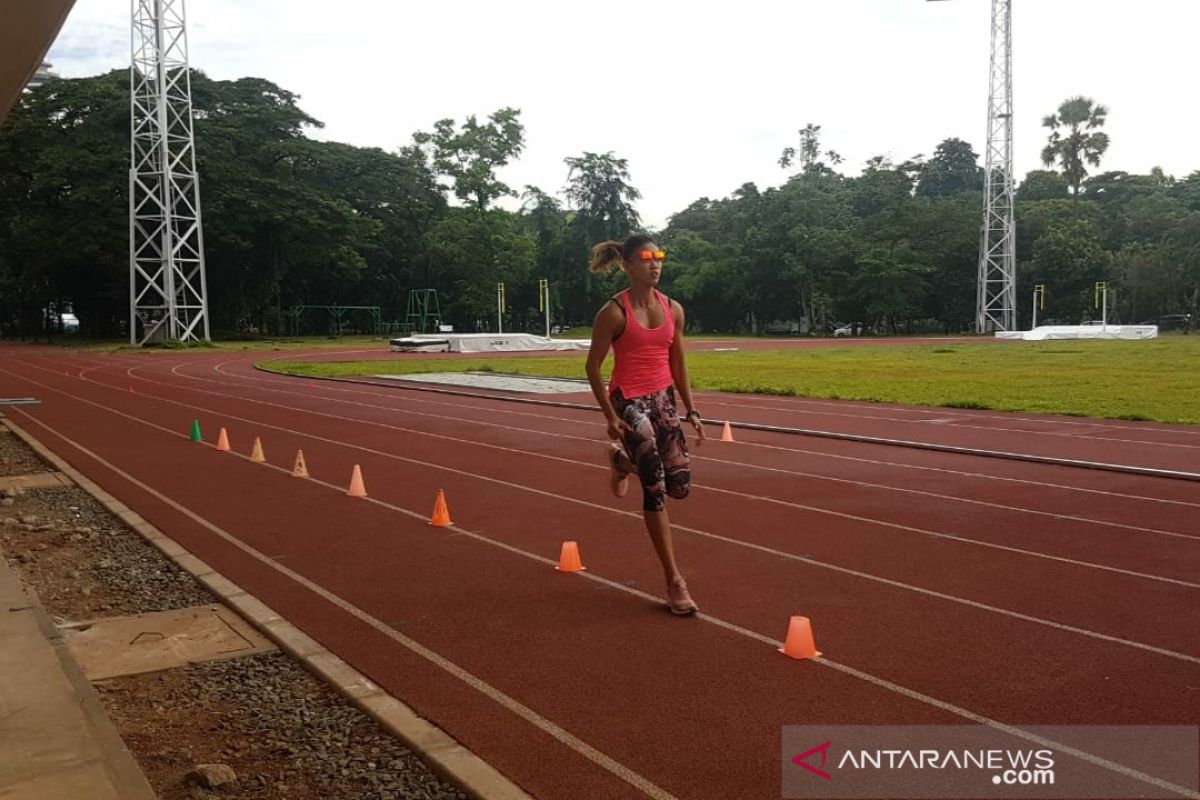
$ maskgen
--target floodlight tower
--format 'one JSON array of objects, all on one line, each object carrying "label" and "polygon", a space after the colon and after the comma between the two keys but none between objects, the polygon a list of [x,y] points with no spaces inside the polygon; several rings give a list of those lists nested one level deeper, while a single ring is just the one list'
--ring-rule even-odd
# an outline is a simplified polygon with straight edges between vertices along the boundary
[{"label": "floodlight tower", "polygon": [[172,339],[191,340],[210,339],[201,213],[196,168],[184,0],[132,0],[131,118],[130,219],[130,343],[144,344]]},{"label": "floodlight tower", "polygon": [[983,220],[978,268],[976,330],[980,333],[1015,330],[1017,325],[1013,149],[1012,121],[1013,116],[1011,13],[1011,0],[992,0],[987,141],[985,153],[985,184]]}]

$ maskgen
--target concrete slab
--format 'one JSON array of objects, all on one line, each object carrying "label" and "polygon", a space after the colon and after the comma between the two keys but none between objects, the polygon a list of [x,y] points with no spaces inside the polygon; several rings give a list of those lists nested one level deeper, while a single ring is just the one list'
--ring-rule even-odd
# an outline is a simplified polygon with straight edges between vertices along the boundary
[{"label": "concrete slab", "polygon": [[77,622],[65,628],[67,646],[89,680],[95,681],[118,676],[157,671],[191,663],[253,654],[274,650],[275,646],[234,612],[222,605],[212,605],[171,611]]},{"label": "concrete slab", "polygon": [[[69,656],[46,613],[30,599],[18,610],[0,608],[0,734],[0,796],[9,800],[73,800],[84,797],[94,800],[153,800],[154,794],[131,755],[120,740],[92,688]],[[0,597],[13,598],[18,588],[16,576],[0,557]]]},{"label": "concrete slab", "polygon": [[24,489],[28,490],[35,489],[68,487],[74,485],[69,477],[60,472],[47,472],[20,476],[0,477],[0,491],[7,489]]}]

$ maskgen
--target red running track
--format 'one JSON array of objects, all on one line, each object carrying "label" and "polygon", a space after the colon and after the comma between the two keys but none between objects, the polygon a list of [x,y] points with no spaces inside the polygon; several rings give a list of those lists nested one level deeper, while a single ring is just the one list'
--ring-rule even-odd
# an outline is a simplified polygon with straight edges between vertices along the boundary
[{"label": "red running track", "polygon": [[[704,615],[680,620],[663,610],[661,577],[641,525],[636,492],[621,502],[608,495],[600,455],[604,431],[595,412],[371,386],[302,381],[255,371],[252,356],[175,354],[104,356],[29,348],[0,349],[0,395],[37,395],[43,405],[10,410],[10,416],[126,503],[539,797],[779,797],[781,726],[799,724],[960,723],[983,720],[1006,724],[1200,724],[1200,483],[740,430],[737,443],[708,442],[695,453],[693,495],[670,506],[681,560]],[[705,412],[727,403],[731,419],[770,415],[797,427],[814,427],[812,411],[846,427],[903,424],[857,417],[945,412],[705,394]],[[1074,454],[1105,446],[1105,460],[1123,460],[1130,443],[1054,434],[1062,421],[1024,417],[1024,435]],[[775,653],[792,613],[811,617],[823,659],[797,663]],[[222,425],[242,455],[259,435],[274,469],[185,441],[193,417],[211,440]],[[1096,422],[1096,429],[1163,445],[1188,443],[1191,430]],[[970,426],[936,428],[956,444],[1014,417],[957,412]],[[565,576],[552,569],[561,543],[578,540],[588,572]],[[445,489],[455,528],[434,530],[426,524],[436,489]],[[371,500],[351,500],[343,489],[354,464],[362,464]],[[295,450],[303,447],[314,481],[287,475]]]}]

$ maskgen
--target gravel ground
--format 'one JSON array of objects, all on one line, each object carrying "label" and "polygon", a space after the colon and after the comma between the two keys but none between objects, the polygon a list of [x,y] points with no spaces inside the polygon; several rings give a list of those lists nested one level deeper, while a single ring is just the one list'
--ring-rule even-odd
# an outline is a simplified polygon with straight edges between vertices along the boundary
[{"label": "gravel ground", "polygon": [[[249,800],[441,800],[465,796],[434,775],[412,752],[289,656],[279,651],[98,682],[96,688],[118,729],[161,800],[195,800],[199,798],[245,798]],[[0,548],[23,582],[34,589],[48,612],[60,622],[184,608],[217,602],[210,592],[78,488],[59,488],[10,493],[0,500]],[[7,475],[45,471],[49,468],[13,434],[0,434],[0,464]],[[237,777],[236,782],[216,789],[201,788],[190,774],[201,764],[226,764]]]},{"label": "gravel ground", "polygon": [[14,434],[9,433],[4,428],[5,432],[0,432],[0,476],[6,477],[52,471],[51,467],[44,462]]},{"label": "gravel ground", "polygon": [[[395,739],[321,683],[285,654],[276,652],[226,661],[207,662],[181,669],[105,681],[96,686],[123,738],[139,758],[162,800],[188,799],[213,794],[188,786],[187,775],[197,763],[221,763],[230,766],[239,777],[238,788],[228,797],[279,800],[283,798],[347,798],[447,800],[463,796],[437,779]],[[152,712],[155,707],[171,709],[167,717]]]},{"label": "gravel ground", "polygon": [[57,618],[74,621],[106,616],[117,616],[185,608],[216,602],[211,593],[106,510],[82,489],[70,488],[28,490],[17,497],[13,507],[4,509],[3,548],[25,581],[33,585],[47,610]]}]

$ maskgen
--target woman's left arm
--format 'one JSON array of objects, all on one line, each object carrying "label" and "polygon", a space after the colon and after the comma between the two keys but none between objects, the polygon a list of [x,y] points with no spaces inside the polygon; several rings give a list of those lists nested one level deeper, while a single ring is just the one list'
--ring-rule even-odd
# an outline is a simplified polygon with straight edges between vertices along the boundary
[{"label": "woman's left arm", "polygon": [[698,444],[704,440],[705,436],[702,422],[693,402],[685,355],[684,340],[685,316],[683,308],[677,301],[671,300],[675,327],[674,338],[669,351],[670,369],[675,387],[686,411],[688,421],[692,424],[699,438]]}]

